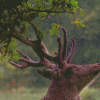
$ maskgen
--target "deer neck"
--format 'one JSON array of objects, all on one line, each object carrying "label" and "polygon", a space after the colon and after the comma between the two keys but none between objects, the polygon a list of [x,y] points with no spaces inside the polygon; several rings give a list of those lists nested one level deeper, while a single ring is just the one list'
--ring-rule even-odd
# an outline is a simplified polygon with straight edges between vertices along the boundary
[{"label": "deer neck", "polygon": [[75,85],[67,84],[63,82],[54,80],[51,80],[48,91],[46,95],[42,100],[81,100],[80,95],[78,91],[76,86]]}]

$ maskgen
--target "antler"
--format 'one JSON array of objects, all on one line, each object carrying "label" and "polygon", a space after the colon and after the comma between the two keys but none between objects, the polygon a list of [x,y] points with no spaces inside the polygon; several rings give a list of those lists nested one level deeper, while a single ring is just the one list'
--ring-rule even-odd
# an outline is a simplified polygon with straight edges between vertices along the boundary
[{"label": "antler", "polygon": [[[41,36],[42,33],[41,32],[32,20],[33,19],[28,19],[28,21],[33,27],[36,33],[37,40],[34,41],[28,38],[26,38],[22,35],[19,35],[17,30],[14,29],[14,31],[12,35],[15,38],[28,45],[31,46],[38,56],[39,56],[40,60],[39,62],[36,62],[31,59],[27,56],[25,55],[21,52],[17,50],[15,51],[20,53],[19,54],[23,56],[24,57],[20,57],[19,60],[23,62],[23,65],[17,64],[13,63],[15,62],[10,61],[10,63],[19,68],[23,68],[31,66],[38,67],[45,66],[50,69],[54,69],[60,67],[58,68],[63,67],[64,67],[66,54],[67,54],[67,34],[66,30],[62,27],[63,32],[64,36],[63,46],[62,47],[61,37],[59,36],[57,37],[58,47],[58,53],[56,53],[56,56],[54,56],[50,55],[46,47],[43,43],[42,41],[41,43],[41,38],[42,34]],[[72,38],[71,37],[72,43],[73,41],[71,52],[70,50],[70,54],[69,54],[66,62],[69,63],[71,62],[75,49],[75,40]],[[53,73],[53,71],[51,70],[48,71],[51,73]],[[52,64],[50,61],[54,62],[56,64]],[[45,71],[47,71],[46,69]],[[55,73],[54,74],[55,76]]]},{"label": "antler", "polygon": [[[30,58],[21,52],[17,50],[16,50],[22,57],[19,58],[19,61],[23,61],[24,62],[23,65],[20,65],[20,62],[19,64],[13,63],[15,62],[10,61],[11,64],[19,68],[25,68],[31,66],[39,67],[43,66],[43,63],[39,61],[40,62],[36,62],[34,61]],[[25,58],[22,58],[23,57]]]},{"label": "antler", "polygon": [[76,46],[76,42],[71,36],[72,44],[71,50],[67,58],[67,63],[69,64],[71,61],[74,55],[75,50]]},{"label": "antler", "polygon": [[[24,37],[24,36],[16,34],[17,33],[19,32],[16,30],[14,31],[13,36],[14,37],[32,47],[40,58],[41,59],[43,60],[40,61],[47,62],[52,61],[56,63],[57,63],[59,59],[60,59],[64,60],[66,56],[67,52],[67,34],[66,30],[62,27],[63,32],[64,36],[64,43],[62,48],[61,37],[59,36],[57,37],[58,47],[58,53],[55,53],[58,55],[54,56],[51,56],[48,51],[44,44],[42,44],[44,43],[39,40],[41,39],[33,41],[31,39],[27,38]],[[73,56],[75,49],[76,43],[74,39],[72,37],[71,39],[73,43],[72,42],[72,47],[67,59],[67,63],[70,63],[73,57]],[[37,66],[40,65],[41,65],[40,62],[37,63],[31,60],[30,61],[28,57],[28,59],[22,58],[19,59],[22,61],[24,61],[30,65],[31,64],[32,66],[32,64]],[[35,28],[33,22],[32,24],[36,31],[37,33],[39,31],[40,33],[40,31],[38,28],[37,29],[35,24]],[[18,52],[22,55],[25,55],[21,53],[22,52],[16,51]],[[51,62],[50,64],[49,62],[49,69],[51,64],[52,66]],[[53,67],[55,68],[54,65],[53,63]],[[45,57],[47,59],[44,60]],[[47,64],[46,66],[48,66]],[[39,39],[39,36],[38,37]],[[43,63],[42,64],[43,66]]]}]

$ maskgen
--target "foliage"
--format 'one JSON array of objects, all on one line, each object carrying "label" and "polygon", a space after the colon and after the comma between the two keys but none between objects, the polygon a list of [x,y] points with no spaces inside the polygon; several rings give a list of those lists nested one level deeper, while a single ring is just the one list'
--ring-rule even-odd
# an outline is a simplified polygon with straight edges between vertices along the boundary
[{"label": "foliage", "polygon": [[75,22],[73,22],[77,25],[75,26],[81,27],[79,26],[84,27],[85,27],[85,25],[81,23],[77,18]]},{"label": "foliage", "polygon": [[50,34],[50,35],[54,35],[54,34],[58,35],[59,34],[59,30],[60,24],[52,23],[53,24],[51,29],[49,30]]},{"label": "foliage", "polygon": [[[16,53],[15,55],[14,49],[18,48],[16,43],[13,45],[11,41],[17,41],[13,39],[13,34],[17,28],[18,34],[22,34],[27,37],[28,36],[28,32],[29,30],[27,26],[30,24],[30,20],[32,20],[34,23],[34,19],[37,17],[40,17],[41,20],[43,20],[49,16],[55,15],[55,13],[66,13],[66,12],[74,14],[80,10],[81,11],[80,14],[81,15],[83,16],[83,10],[82,12],[78,4],[77,0],[30,0],[30,2],[27,0],[13,1],[15,0],[1,0],[0,7],[1,10],[0,11],[0,43],[2,43],[4,45],[2,49],[3,51],[4,57],[7,54],[11,57],[18,59],[18,57],[14,57],[18,55]],[[59,33],[59,27],[61,26],[55,23],[52,23],[53,25],[50,31],[50,35],[53,35],[55,33],[57,36]],[[43,34],[38,34],[42,36],[41,38],[43,38],[47,34],[45,30],[42,30],[41,33],[43,32]],[[41,29],[41,26],[38,24],[37,26]],[[15,56],[10,56],[13,55]]]},{"label": "foliage", "polygon": [[82,100],[99,100],[100,96],[99,94],[100,90],[98,89],[91,89],[87,87],[81,92]]},{"label": "foliage", "polygon": [[31,99],[36,100],[41,100],[39,99],[44,98],[42,97],[46,94],[47,88],[40,88],[32,87],[30,88],[20,87],[16,89],[16,88],[9,89],[9,91],[1,92],[0,95],[0,99],[3,100],[33,100]]}]

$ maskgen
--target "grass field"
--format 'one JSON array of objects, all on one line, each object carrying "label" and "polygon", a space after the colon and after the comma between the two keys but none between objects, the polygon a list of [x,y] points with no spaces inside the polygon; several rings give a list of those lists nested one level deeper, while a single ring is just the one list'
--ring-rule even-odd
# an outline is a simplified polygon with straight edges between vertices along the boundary
[{"label": "grass field", "polygon": [[100,100],[100,88],[98,89],[90,88],[86,87],[81,93],[82,100]]},{"label": "grass field", "polygon": [[[0,100],[40,100],[46,95],[47,89],[48,88],[35,88],[37,87],[30,88],[20,87],[16,89],[14,88],[8,89],[10,90],[2,91],[0,93]],[[86,88],[82,91],[81,96],[83,100],[100,100],[100,89],[89,89],[88,87]]]},{"label": "grass field", "polygon": [[21,87],[17,89],[13,88],[11,90],[7,91],[8,90],[1,92],[0,93],[0,100],[39,100],[43,98],[46,94],[47,90],[46,88],[27,88],[29,89],[22,87]]}]

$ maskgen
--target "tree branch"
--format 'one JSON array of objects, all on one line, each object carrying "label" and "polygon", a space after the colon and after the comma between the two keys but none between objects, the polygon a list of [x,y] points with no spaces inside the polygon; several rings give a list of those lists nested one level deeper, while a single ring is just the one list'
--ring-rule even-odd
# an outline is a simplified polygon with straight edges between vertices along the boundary
[{"label": "tree branch", "polygon": [[73,14],[75,14],[71,11],[51,11],[51,9],[49,10],[38,10],[31,8],[27,8],[29,9],[22,9],[22,11],[27,13],[28,12],[32,11],[39,12],[44,12],[57,13],[64,13],[69,12]]},{"label": "tree branch", "polygon": [[13,37],[17,39],[25,44],[26,44],[32,47],[34,45],[32,40],[26,38],[22,35],[20,35],[18,31],[15,29],[14,30],[12,34],[12,38]]},{"label": "tree branch", "polygon": [[[55,63],[56,57],[52,56],[48,53],[48,51],[43,43],[43,42],[41,42],[41,39],[40,36],[38,36],[42,34],[41,31],[38,29],[38,27],[35,25],[35,23],[32,21],[32,19],[29,19],[29,22],[32,25],[35,30],[37,35],[36,35],[38,40],[37,41],[34,41],[34,44],[37,44],[37,47],[36,46],[33,47],[34,50],[35,50],[35,52],[38,54],[39,57],[41,56],[41,57],[45,57],[47,59],[55,62]],[[38,33],[39,33],[39,34]],[[36,42],[36,43],[35,43]],[[37,48],[37,49],[36,48]],[[39,49],[40,48],[40,49]]]},{"label": "tree branch", "polygon": [[28,22],[31,24],[34,29],[36,33],[36,36],[39,41],[42,41],[40,40],[44,37],[43,36],[40,30],[35,24],[32,20],[33,19],[29,18]]}]

